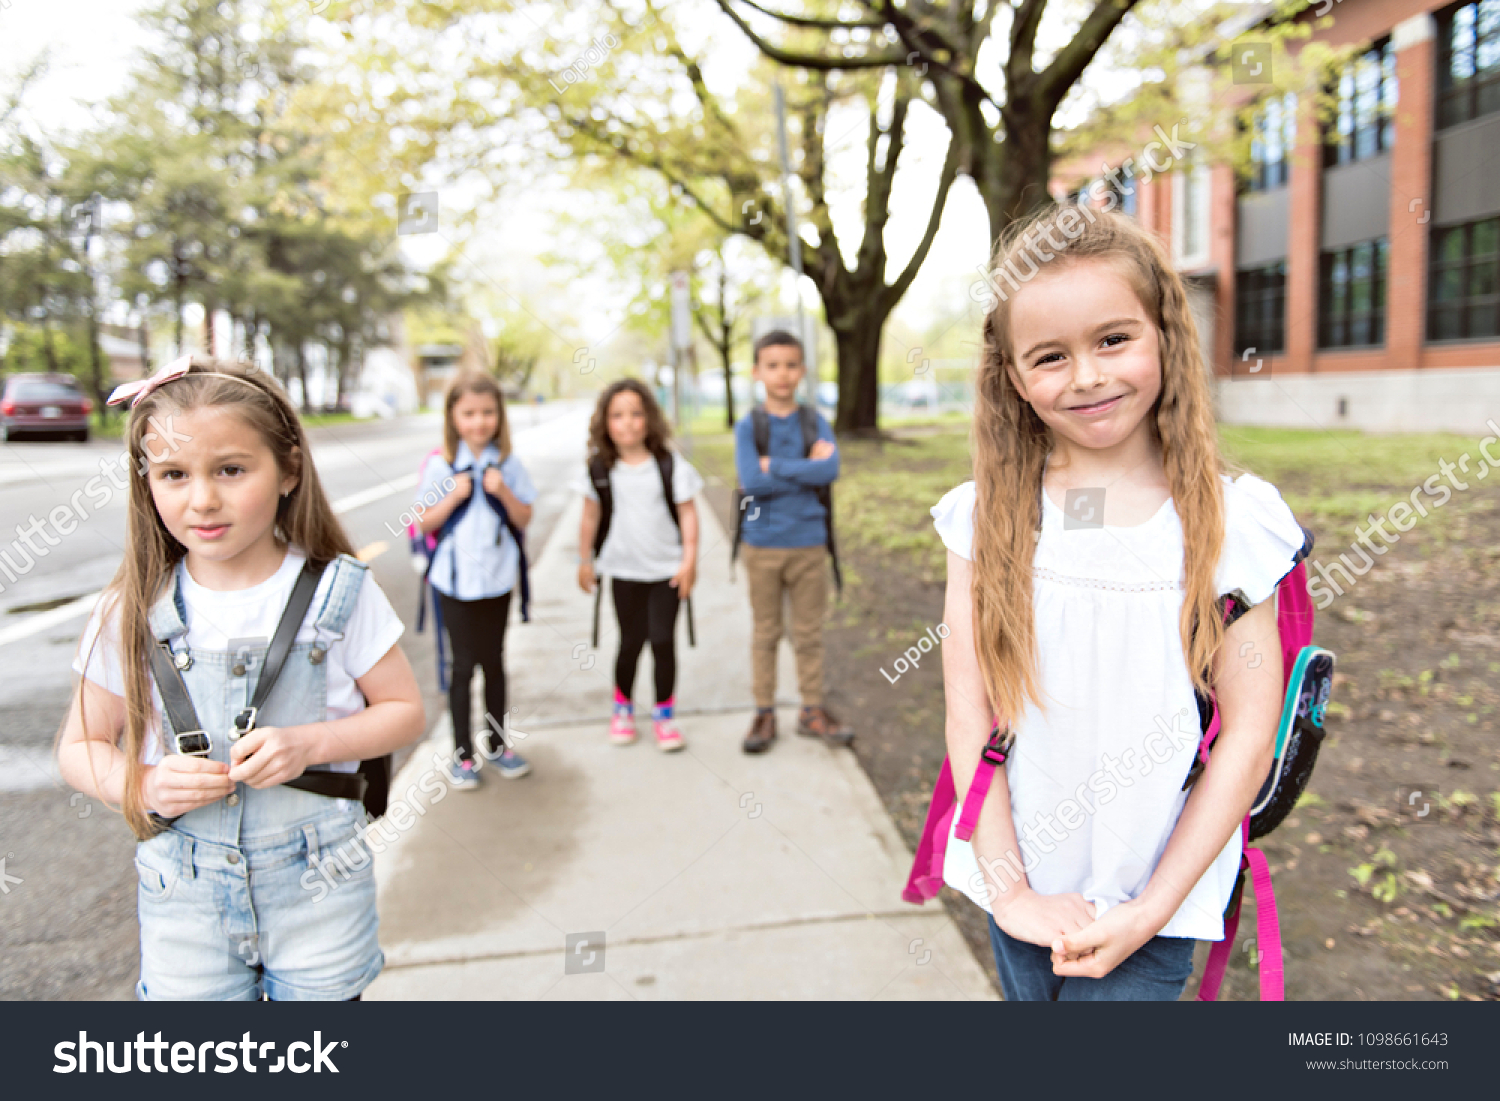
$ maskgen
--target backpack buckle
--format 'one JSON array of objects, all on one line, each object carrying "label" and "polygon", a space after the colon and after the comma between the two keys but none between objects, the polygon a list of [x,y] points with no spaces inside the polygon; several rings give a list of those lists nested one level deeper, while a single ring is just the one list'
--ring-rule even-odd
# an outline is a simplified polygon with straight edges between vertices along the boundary
[{"label": "backpack buckle", "polygon": [[258,713],[258,707],[250,706],[239,712],[233,721],[232,731],[230,736],[232,741],[236,741],[256,728]]},{"label": "backpack buckle", "polygon": [[996,766],[1004,764],[1013,740],[1010,736],[1010,729],[1008,725],[1003,730],[996,726],[992,731],[990,738],[981,753],[981,759],[986,760]]},{"label": "backpack buckle", "polygon": [[211,751],[211,736],[204,730],[192,730],[175,734],[175,741],[178,754],[186,756],[208,757]]}]

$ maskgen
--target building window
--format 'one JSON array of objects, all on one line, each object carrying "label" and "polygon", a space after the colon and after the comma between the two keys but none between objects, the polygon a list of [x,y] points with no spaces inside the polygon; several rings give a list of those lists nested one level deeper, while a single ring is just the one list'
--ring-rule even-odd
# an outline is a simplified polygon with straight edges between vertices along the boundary
[{"label": "building window", "polygon": [[1285,186],[1289,180],[1291,157],[1295,145],[1297,98],[1293,92],[1265,99],[1255,112],[1251,125],[1251,170],[1249,184],[1249,191],[1266,191]]},{"label": "building window", "polygon": [[1237,271],[1235,286],[1236,310],[1235,333],[1235,354],[1271,354],[1284,352],[1286,262],[1282,260],[1262,267]]},{"label": "building window", "polygon": [[1433,232],[1428,295],[1427,339],[1434,341],[1474,338],[1492,338],[1500,334],[1500,216],[1466,224],[1438,229]]},{"label": "building window", "polygon": [[1173,175],[1174,188],[1172,204],[1174,260],[1179,267],[1191,269],[1207,265],[1210,261],[1209,253],[1211,180],[1209,167],[1196,165]]},{"label": "building window", "polygon": [[1383,341],[1387,276],[1388,244],[1385,236],[1344,248],[1322,252],[1320,268],[1320,347],[1327,348],[1380,345]]},{"label": "building window", "polygon": [[1137,184],[1134,177],[1133,161],[1128,161],[1108,179],[1108,190],[1115,196],[1116,202],[1114,209],[1131,216],[1138,214],[1137,197]]},{"label": "building window", "polygon": [[1500,110],[1500,0],[1481,0],[1449,9],[1438,16],[1438,128],[1444,128]]},{"label": "building window", "polygon": [[1337,106],[1333,121],[1325,132],[1324,167],[1346,164],[1371,157],[1391,148],[1394,140],[1394,117],[1397,100],[1397,84],[1394,53],[1387,40],[1374,46],[1350,62],[1337,77],[1333,90]]}]

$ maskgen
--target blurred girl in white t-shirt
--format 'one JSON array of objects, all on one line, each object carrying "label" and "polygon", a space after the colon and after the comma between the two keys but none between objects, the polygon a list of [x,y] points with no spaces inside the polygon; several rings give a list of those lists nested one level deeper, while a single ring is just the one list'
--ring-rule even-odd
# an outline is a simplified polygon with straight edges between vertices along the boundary
[{"label": "blurred girl in white t-shirt", "polygon": [[[670,429],[649,388],[634,378],[613,382],[601,395],[591,420],[585,499],[579,535],[579,584],[585,593],[593,592],[601,574],[611,577],[611,595],[620,632],[620,646],[615,665],[614,705],[608,737],[618,745],[636,741],[632,692],[639,656],[648,640],[652,648],[655,677],[654,731],[659,749],[675,752],[685,744],[674,717],[676,666],[674,634],[679,605],[689,597],[695,581],[699,526],[694,498],[704,482],[698,473],[681,455],[669,447]],[[596,559],[593,552],[602,521],[608,524]],[[601,490],[611,504],[605,518]]]}]

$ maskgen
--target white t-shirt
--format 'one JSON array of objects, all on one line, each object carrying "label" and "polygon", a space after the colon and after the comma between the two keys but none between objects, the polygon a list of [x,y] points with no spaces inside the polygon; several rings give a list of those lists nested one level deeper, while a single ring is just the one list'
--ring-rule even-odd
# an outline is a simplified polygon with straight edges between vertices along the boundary
[{"label": "white t-shirt", "polygon": [[[1188,796],[1181,788],[1200,742],[1199,717],[1179,634],[1184,535],[1171,500],[1141,526],[1064,529],[1064,511],[1044,493],[1043,525],[1035,556],[1033,594],[1040,684],[1046,712],[1030,703],[1014,729],[1018,738],[1006,764],[1013,816],[1028,882],[1039,894],[1079,893],[1101,913],[1142,893],[1170,838]],[[1218,594],[1240,589],[1253,605],[1270,598],[1303,543],[1303,533],[1275,487],[1246,474],[1224,485],[1226,538],[1215,576]],[[1239,867],[1242,840],[1237,830],[1160,934],[1207,940],[1223,939],[1223,917]],[[974,482],[951,490],[931,511],[946,547],[972,560]],[[971,845],[950,834],[944,862],[944,881],[988,910],[987,899]]]},{"label": "white t-shirt", "polygon": [[[281,566],[270,578],[245,590],[213,591],[196,583],[182,562],[177,572],[187,610],[187,646],[190,650],[229,651],[230,642],[268,646],[306,557],[298,548],[289,548]],[[323,664],[327,672],[327,721],[339,719],[361,712],[367,705],[356,683],[395,645],[405,627],[368,570],[341,639],[332,640]],[[124,663],[120,650],[117,618],[106,606],[108,596],[97,605],[86,626],[72,669],[119,697],[125,695]],[[161,729],[162,700],[153,682],[152,687],[153,712],[141,757],[145,764],[155,764],[165,755]],[[318,636],[313,626],[333,575],[332,568],[325,571],[294,643],[311,643]],[[339,770],[357,768],[358,762],[344,762]]]},{"label": "white t-shirt", "polygon": [[[610,473],[613,507],[609,532],[595,565],[598,573],[623,580],[656,582],[676,575],[682,563],[682,540],[666,504],[657,458],[651,457],[634,465],[617,460]],[[681,455],[673,451],[673,500],[677,505],[693,500],[704,484],[701,476]],[[586,474],[578,486],[592,501],[600,498]]]}]

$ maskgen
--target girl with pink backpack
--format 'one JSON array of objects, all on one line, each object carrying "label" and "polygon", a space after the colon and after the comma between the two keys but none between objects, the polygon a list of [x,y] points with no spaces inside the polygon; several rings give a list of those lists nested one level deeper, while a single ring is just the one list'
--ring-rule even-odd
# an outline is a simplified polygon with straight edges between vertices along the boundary
[{"label": "girl with pink backpack", "polygon": [[[1295,750],[1299,790],[1317,748],[1333,658],[1324,651],[1282,649],[1288,614],[1306,607],[1304,644],[1312,621],[1300,565],[1309,540],[1274,487],[1250,474],[1231,479],[1218,452],[1209,379],[1183,286],[1159,242],[1130,218],[1061,205],[1010,231],[996,247],[995,274],[1030,269],[986,316],[973,429],[974,480],[949,492],[931,511],[948,552],[944,655],[947,758],[906,898],[919,903],[945,881],[986,910],[1001,985],[1008,1000],[1176,1000],[1191,975],[1195,940],[1225,941],[1227,913],[1237,906],[1245,834],[1282,773],[1280,753]],[[1304,675],[1320,694],[1315,716],[1278,729],[1287,698],[1298,712]],[[1295,663],[1294,696],[1287,691],[1286,662]]]}]

